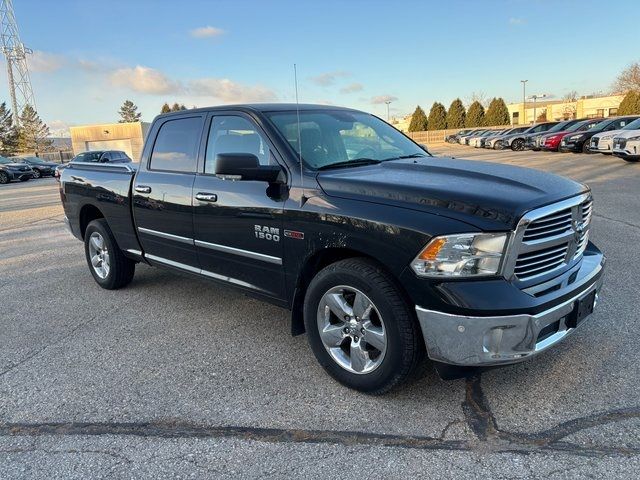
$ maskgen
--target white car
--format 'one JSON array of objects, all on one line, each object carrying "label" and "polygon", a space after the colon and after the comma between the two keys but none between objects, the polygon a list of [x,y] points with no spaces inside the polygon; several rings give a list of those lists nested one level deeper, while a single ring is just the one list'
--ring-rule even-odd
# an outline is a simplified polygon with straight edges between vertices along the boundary
[{"label": "white car", "polygon": [[481,140],[492,133],[492,131],[491,130],[487,130],[476,136],[472,137],[469,141],[469,145],[478,148],[481,146]]},{"label": "white car", "polygon": [[640,160],[640,130],[623,130],[612,139],[613,146],[612,151],[614,155],[630,162],[636,162]]},{"label": "white car", "polygon": [[605,154],[613,154],[613,139],[626,133],[626,132],[635,130],[640,132],[640,118],[639,118],[629,123],[623,128],[619,130],[609,131],[600,133],[593,136],[590,141],[589,150],[592,152],[597,152]]}]

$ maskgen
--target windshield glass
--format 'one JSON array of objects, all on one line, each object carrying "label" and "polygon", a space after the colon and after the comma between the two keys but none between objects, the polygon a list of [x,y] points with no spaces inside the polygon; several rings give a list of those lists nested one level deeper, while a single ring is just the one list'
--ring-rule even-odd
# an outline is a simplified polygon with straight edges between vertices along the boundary
[{"label": "windshield glass", "polygon": [[6,164],[15,163],[15,160],[11,160],[7,158],[1,157],[0,160],[0,164]]},{"label": "windshield glass", "polygon": [[559,123],[555,125],[547,131],[547,133],[551,133],[555,132],[562,131],[572,122],[570,121],[565,121]]},{"label": "windshield glass", "polygon": [[408,157],[427,156],[426,152],[398,131],[375,116],[361,112],[321,110],[300,112],[300,143],[298,139],[298,125],[296,112],[275,112],[266,114],[296,153],[300,154],[306,166],[313,169],[325,168],[331,165],[349,166],[349,162],[360,165],[364,160],[376,162]]},{"label": "windshield glass", "polygon": [[635,120],[626,125],[623,129],[624,130],[633,130],[640,129],[640,118],[639,118]]},{"label": "windshield glass", "polygon": [[565,129],[565,131],[570,132],[572,132],[577,130],[588,123],[589,122],[583,121],[582,122],[578,122]]},{"label": "windshield glass", "polygon": [[45,162],[39,158],[35,157],[27,157],[22,160],[31,163],[41,164]]}]

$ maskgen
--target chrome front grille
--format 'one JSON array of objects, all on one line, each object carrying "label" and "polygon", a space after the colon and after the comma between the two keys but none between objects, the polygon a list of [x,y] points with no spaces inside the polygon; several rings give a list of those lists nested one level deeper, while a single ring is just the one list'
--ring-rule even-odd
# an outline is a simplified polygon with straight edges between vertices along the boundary
[{"label": "chrome front grille", "polygon": [[537,279],[543,281],[554,276],[564,267],[578,260],[583,254],[587,246],[593,207],[592,196],[582,195],[527,213],[520,221],[511,241],[505,264],[505,275],[519,282],[532,282]]}]

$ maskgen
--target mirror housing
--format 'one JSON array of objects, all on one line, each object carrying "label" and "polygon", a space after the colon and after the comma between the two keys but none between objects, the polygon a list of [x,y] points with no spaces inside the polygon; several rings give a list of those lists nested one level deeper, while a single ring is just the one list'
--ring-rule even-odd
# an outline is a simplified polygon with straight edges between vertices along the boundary
[{"label": "mirror housing", "polygon": [[262,181],[270,183],[284,183],[284,175],[280,166],[274,165],[260,165],[258,158],[255,155],[247,153],[224,153],[216,155],[216,160],[215,175],[219,178],[228,180],[249,181]]},{"label": "mirror housing", "polygon": [[428,148],[426,144],[418,144],[427,154],[432,155],[429,151]]}]

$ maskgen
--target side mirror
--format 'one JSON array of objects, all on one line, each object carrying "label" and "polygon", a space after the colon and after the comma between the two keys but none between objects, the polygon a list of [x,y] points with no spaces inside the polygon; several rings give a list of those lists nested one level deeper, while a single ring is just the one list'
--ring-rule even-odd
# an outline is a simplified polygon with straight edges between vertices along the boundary
[{"label": "side mirror", "polygon": [[229,180],[258,181],[262,181],[270,183],[284,183],[284,175],[280,166],[274,165],[260,165],[258,158],[255,155],[247,153],[225,153],[216,155],[216,162],[215,173],[218,178]]},{"label": "side mirror", "polygon": [[427,154],[431,155],[431,153],[430,153],[426,144],[418,144]]}]

